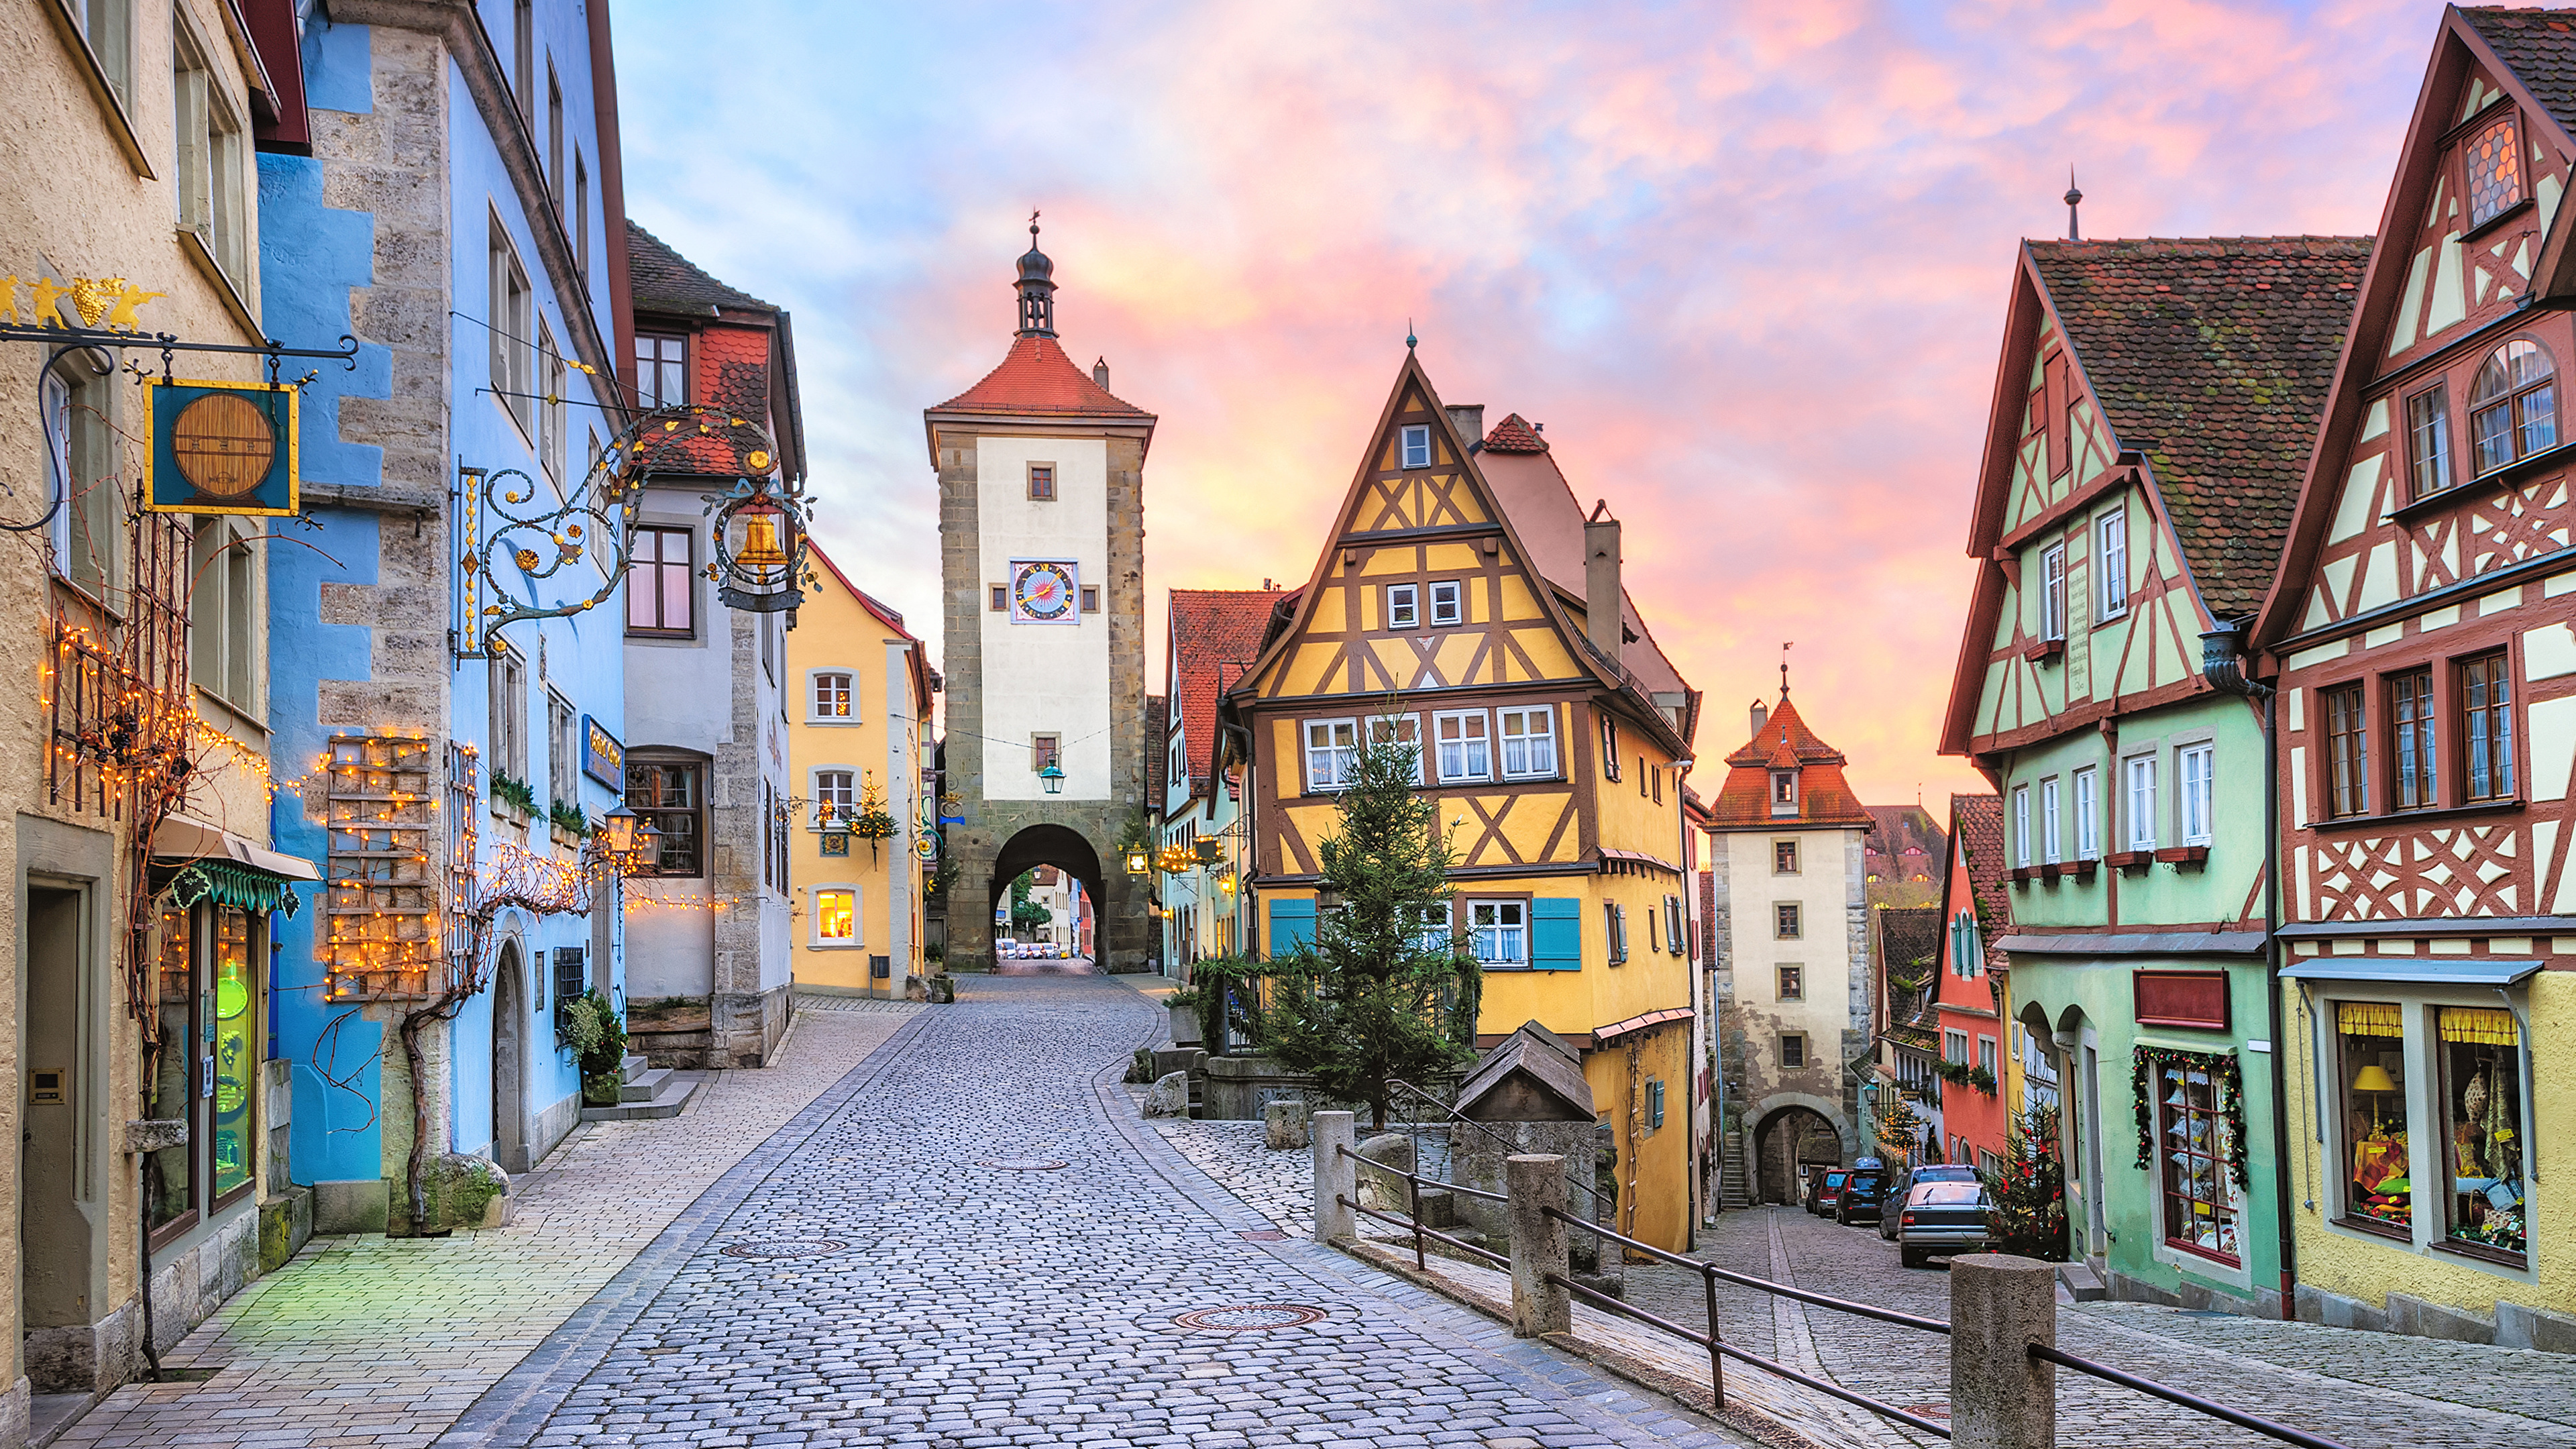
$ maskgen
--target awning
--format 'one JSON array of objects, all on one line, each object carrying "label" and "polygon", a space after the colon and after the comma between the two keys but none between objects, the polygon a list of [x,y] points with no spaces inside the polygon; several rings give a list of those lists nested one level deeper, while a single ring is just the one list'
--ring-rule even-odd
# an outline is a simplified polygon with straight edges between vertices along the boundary
[{"label": "awning", "polygon": [[2258,931],[2123,932],[2088,934],[2017,934],[2000,937],[1994,944],[2012,955],[2130,956],[2257,955],[2264,949],[2265,933]]},{"label": "awning", "polygon": [[1647,853],[1603,846],[1596,848],[1596,854],[1604,866],[1638,867],[1679,877],[1682,873],[1678,867]]},{"label": "awning", "polygon": [[204,860],[227,861],[257,873],[289,881],[319,881],[322,873],[310,861],[265,848],[212,824],[175,814],[159,826],[153,836],[155,862],[178,864]]},{"label": "awning", "polygon": [[2516,985],[2544,969],[2546,963],[2538,960],[2492,960],[2453,958],[2381,958],[2332,956],[2296,959],[2284,965],[2279,974],[2283,979],[2391,984],[2432,984],[2501,988]]},{"label": "awning", "polygon": [[1670,1022],[1690,1019],[1694,1014],[1690,1007],[1678,1007],[1649,1012],[1609,1025],[1595,1028],[1592,1033],[1593,1045],[1598,1046],[1623,1035]]}]

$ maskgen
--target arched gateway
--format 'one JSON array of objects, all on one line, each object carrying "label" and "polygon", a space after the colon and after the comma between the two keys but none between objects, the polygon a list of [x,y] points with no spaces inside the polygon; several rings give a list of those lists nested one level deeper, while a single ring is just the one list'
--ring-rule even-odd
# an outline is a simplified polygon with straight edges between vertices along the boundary
[{"label": "arched gateway", "polygon": [[1086,374],[1063,351],[1054,332],[1052,263],[1034,244],[1018,262],[1019,327],[1006,359],[974,388],[925,412],[928,441],[941,490],[947,716],[944,789],[956,802],[943,846],[958,868],[947,924],[948,960],[958,966],[991,964],[993,911],[976,906],[1006,896],[1011,879],[1034,864],[1053,864],[1080,878],[1098,908],[1098,962],[1106,970],[1143,970],[1151,945],[1143,882],[1103,868],[1130,817],[1146,805],[1141,471],[1156,419],[1108,392],[1105,361]]}]

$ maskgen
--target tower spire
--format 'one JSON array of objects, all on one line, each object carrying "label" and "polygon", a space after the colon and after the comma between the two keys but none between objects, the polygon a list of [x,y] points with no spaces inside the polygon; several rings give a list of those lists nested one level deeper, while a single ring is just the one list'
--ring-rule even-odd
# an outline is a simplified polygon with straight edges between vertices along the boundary
[{"label": "tower spire", "polygon": [[1793,646],[1793,641],[1786,641],[1781,645],[1782,655],[1779,667],[1781,678],[1780,694],[1782,699],[1786,700],[1790,694],[1788,653]]},{"label": "tower spire", "polygon": [[1052,296],[1056,285],[1051,281],[1052,262],[1038,247],[1040,212],[1033,209],[1029,225],[1031,248],[1017,260],[1018,324],[1017,337],[1055,337],[1052,313]]},{"label": "tower spire", "polygon": [[2069,186],[2062,199],[2068,207],[2069,215],[2067,241],[2080,243],[2081,238],[2078,210],[2083,194],[2076,186],[2074,167],[2070,164],[2069,173]]}]

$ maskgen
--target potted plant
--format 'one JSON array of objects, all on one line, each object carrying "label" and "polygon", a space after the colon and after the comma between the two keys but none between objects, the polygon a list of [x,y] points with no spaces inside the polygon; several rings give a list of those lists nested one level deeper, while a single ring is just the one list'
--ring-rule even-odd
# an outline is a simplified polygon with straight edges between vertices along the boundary
[{"label": "potted plant", "polygon": [[528,783],[496,769],[490,775],[490,797],[492,814],[522,827],[540,813],[532,787]]},{"label": "potted plant", "polygon": [[562,801],[551,802],[547,813],[550,835],[555,844],[577,850],[583,841],[592,833],[592,826],[584,813],[578,806]]},{"label": "potted plant", "polygon": [[863,778],[862,793],[855,812],[847,824],[852,834],[869,842],[873,860],[877,853],[878,843],[895,835],[899,826],[888,810],[883,790],[871,775]]}]

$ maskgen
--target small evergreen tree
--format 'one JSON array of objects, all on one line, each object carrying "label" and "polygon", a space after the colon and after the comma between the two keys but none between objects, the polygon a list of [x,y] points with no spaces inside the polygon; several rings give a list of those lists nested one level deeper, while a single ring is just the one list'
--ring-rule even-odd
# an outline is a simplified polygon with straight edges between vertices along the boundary
[{"label": "small evergreen tree", "polygon": [[2033,1107],[2018,1118],[2008,1140],[2008,1157],[1998,1179],[1986,1184],[1996,1207],[1998,1251],[2050,1262],[2067,1261],[2067,1219],[2062,1168],[2058,1157],[2057,1122],[2046,1108]]},{"label": "small evergreen tree", "polygon": [[1321,844],[1319,897],[1338,896],[1338,904],[1319,911],[1313,943],[1273,962],[1273,997],[1256,1026],[1264,1050],[1293,1070],[1311,1075],[1330,1097],[1369,1106],[1373,1131],[1384,1131],[1394,1080],[1420,1080],[1471,1059],[1482,977],[1464,936],[1450,931],[1452,846],[1441,826],[1436,799],[1417,794],[1419,744],[1375,739],[1358,753],[1354,778],[1338,800],[1339,831]]},{"label": "small evergreen tree", "polygon": [[1034,871],[1024,872],[1013,881],[1011,888],[1010,915],[1015,934],[1025,936],[1030,932],[1051,924],[1053,917],[1050,907],[1029,899],[1034,883]]}]

